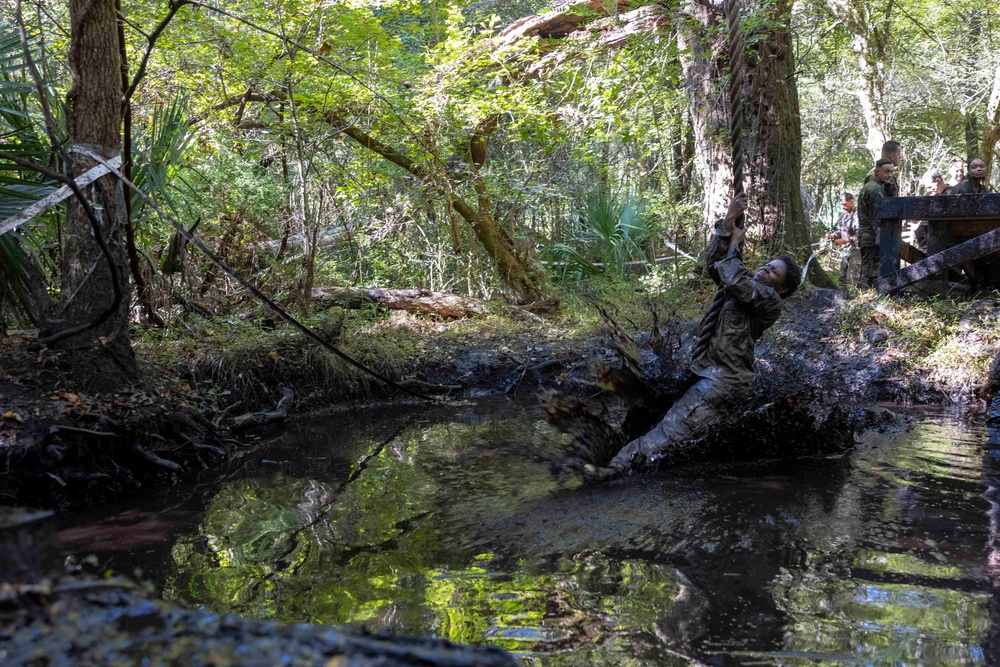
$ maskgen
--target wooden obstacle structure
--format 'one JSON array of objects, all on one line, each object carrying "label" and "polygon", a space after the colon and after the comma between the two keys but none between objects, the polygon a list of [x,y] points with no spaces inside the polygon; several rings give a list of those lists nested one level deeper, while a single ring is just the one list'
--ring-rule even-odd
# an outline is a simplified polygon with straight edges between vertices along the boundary
[{"label": "wooden obstacle structure", "polygon": [[[919,281],[938,276],[955,267],[961,267],[1000,250],[1000,194],[950,195],[884,198],[879,200],[877,212],[879,219],[879,276],[875,285],[880,293],[891,293]],[[927,254],[902,241],[902,220],[928,220]],[[900,258],[912,263],[900,270]]]}]

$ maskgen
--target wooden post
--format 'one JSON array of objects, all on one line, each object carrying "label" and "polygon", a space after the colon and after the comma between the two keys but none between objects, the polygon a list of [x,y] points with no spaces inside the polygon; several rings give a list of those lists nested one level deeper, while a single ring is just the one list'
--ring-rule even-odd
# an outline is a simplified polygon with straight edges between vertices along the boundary
[{"label": "wooden post", "polygon": [[879,277],[890,275],[896,272],[899,268],[902,222],[900,218],[881,218],[879,222]]},{"label": "wooden post", "polygon": [[879,276],[877,283],[878,291],[882,293],[892,292],[913,283],[930,277],[944,270],[1000,250],[1000,228],[991,232],[969,240],[891,274]]},{"label": "wooden post", "polygon": [[[1000,224],[1000,194],[981,194],[977,195],[944,195],[929,197],[897,197],[880,199],[876,213],[879,217],[880,245],[879,277],[876,285],[880,292],[894,291],[919,280],[928,279],[962,263],[968,262],[1000,249],[1000,234],[995,233]],[[901,270],[898,263],[900,249],[902,220],[928,220],[928,257]],[[948,249],[949,239],[974,237],[963,243]]]}]

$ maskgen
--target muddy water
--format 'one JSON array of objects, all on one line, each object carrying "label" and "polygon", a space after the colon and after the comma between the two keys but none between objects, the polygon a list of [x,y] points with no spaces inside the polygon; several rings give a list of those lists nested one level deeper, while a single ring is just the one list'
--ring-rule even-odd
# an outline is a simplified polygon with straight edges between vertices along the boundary
[{"label": "muddy water", "polygon": [[626,479],[594,487],[550,466],[566,442],[550,430],[535,407],[492,401],[437,407],[386,407],[302,421],[245,455],[222,474],[216,471],[192,485],[156,492],[125,507],[99,508],[67,518],[62,535],[68,550],[97,570],[139,574],[177,604],[292,622],[343,624],[504,646],[528,665],[650,664],[789,665],[991,665],[996,651],[990,612],[1000,621],[1000,593],[992,593],[1000,560],[1000,536],[987,499],[1000,494],[1000,460],[981,447],[988,434],[935,413],[914,413],[911,428],[892,435],[867,434],[853,453],[841,459],[737,468],[713,467]]}]

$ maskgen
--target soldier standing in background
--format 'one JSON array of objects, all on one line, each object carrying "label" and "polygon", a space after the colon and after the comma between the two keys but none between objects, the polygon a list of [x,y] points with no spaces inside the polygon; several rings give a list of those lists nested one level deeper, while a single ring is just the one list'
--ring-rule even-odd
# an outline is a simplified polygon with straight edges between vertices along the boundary
[{"label": "soldier standing in background", "polygon": [[973,194],[988,193],[993,190],[985,181],[986,167],[984,158],[975,157],[969,160],[968,165],[968,174],[967,178],[949,190],[949,194],[957,195],[962,194]]},{"label": "soldier standing in background", "polygon": [[873,178],[866,182],[859,196],[858,215],[859,229],[858,236],[861,255],[861,285],[872,288],[878,275],[879,262],[878,239],[878,218],[876,214],[876,205],[878,200],[886,196],[885,187],[892,179],[895,166],[891,159],[883,158],[878,160],[872,172]]},{"label": "soldier standing in background", "polygon": [[[893,172],[898,169],[901,159],[901,147],[899,143],[891,140],[884,143],[881,150],[881,159],[890,161],[893,166]],[[884,195],[888,197],[896,197],[899,193],[898,185],[895,176],[895,172],[889,182],[884,184]],[[865,177],[864,184],[866,185],[875,178],[873,169]]]},{"label": "soldier standing in background", "polygon": [[855,286],[859,283],[861,266],[861,253],[858,243],[858,217],[853,194],[846,192],[840,196],[840,201],[843,212],[838,220],[837,231],[832,233],[828,232],[827,237],[835,246],[839,246],[841,250],[840,259],[840,272],[839,277],[842,286]]}]

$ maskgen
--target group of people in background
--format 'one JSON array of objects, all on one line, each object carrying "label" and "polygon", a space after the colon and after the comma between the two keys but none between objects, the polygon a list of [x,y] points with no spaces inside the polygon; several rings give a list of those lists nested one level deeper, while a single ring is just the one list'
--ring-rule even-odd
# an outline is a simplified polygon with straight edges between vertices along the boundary
[{"label": "group of people in background", "polygon": [[[883,144],[881,156],[867,175],[857,201],[852,193],[844,191],[839,198],[843,212],[838,220],[836,231],[825,234],[834,246],[840,248],[840,281],[842,285],[873,287],[878,274],[879,263],[877,202],[881,197],[898,197],[899,189],[895,176],[901,157],[901,148],[898,142],[888,141]],[[948,182],[945,181],[939,169],[933,169],[924,175],[920,183],[928,196],[947,194],[979,194],[993,191],[986,181],[986,164],[984,158],[974,157],[967,162],[959,157],[952,157],[947,168]],[[910,231],[911,243],[922,250],[926,250],[927,222],[922,220]]]}]

